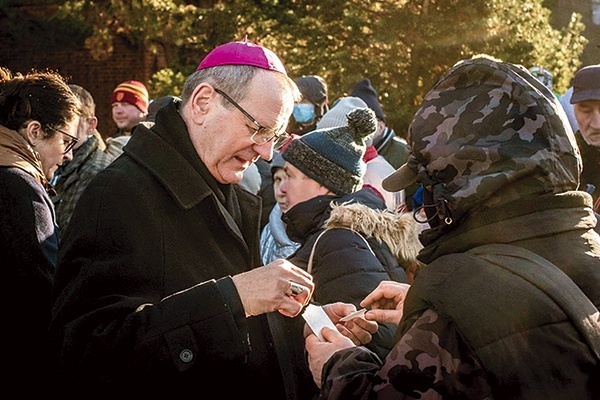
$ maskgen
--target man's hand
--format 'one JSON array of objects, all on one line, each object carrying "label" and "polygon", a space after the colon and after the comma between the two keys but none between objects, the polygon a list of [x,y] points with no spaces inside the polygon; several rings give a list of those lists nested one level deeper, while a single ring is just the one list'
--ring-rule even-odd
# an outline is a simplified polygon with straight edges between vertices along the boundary
[{"label": "man's hand", "polygon": [[319,388],[321,388],[322,370],[324,365],[334,353],[340,350],[355,346],[352,340],[338,332],[328,328],[324,328],[321,332],[326,342],[321,342],[315,334],[310,334],[305,340],[305,346],[308,353],[308,358],[309,366],[313,379]]},{"label": "man's hand", "polygon": [[403,313],[403,306],[406,295],[410,287],[410,285],[393,281],[382,281],[375,290],[374,290],[359,304],[363,307],[372,307],[365,315],[366,320],[376,321],[380,323],[392,323],[397,325],[401,320]]},{"label": "man's hand", "polygon": [[368,344],[372,339],[372,335],[378,331],[378,325],[376,322],[367,320],[363,317],[353,319],[345,322],[341,322],[340,319],[356,311],[356,307],[352,304],[339,302],[324,305],[323,308],[335,325],[340,333],[352,340],[355,345]]},{"label": "man's hand", "polygon": [[279,259],[267,265],[233,276],[232,278],[241,299],[247,317],[258,315],[274,311],[278,311],[285,316],[294,317],[298,315],[311,298],[314,288],[312,276],[302,269],[295,266],[287,260]]}]

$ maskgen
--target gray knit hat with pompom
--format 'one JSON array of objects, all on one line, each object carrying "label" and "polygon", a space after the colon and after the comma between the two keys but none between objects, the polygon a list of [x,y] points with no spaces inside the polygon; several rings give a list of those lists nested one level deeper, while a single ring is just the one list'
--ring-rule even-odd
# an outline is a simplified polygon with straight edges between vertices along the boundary
[{"label": "gray knit hat with pompom", "polygon": [[363,176],[366,170],[366,165],[363,159],[366,149],[365,139],[376,131],[377,123],[374,112],[367,108],[359,108],[348,113],[346,117],[348,122],[347,126],[312,131],[291,141],[282,154],[283,158],[306,175],[326,187],[337,195],[345,195],[361,189],[363,184]]}]

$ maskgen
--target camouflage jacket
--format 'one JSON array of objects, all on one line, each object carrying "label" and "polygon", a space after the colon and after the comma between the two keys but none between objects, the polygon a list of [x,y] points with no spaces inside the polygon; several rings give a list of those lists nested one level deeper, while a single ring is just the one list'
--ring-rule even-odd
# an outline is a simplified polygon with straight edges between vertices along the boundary
[{"label": "camouflage jacket", "polygon": [[[578,189],[582,165],[578,147],[565,115],[553,94],[522,67],[483,56],[458,63],[434,85],[417,111],[410,126],[408,140],[411,150],[407,164],[382,182],[385,189],[400,190],[415,182],[422,184],[429,226],[419,237],[424,246],[417,258],[426,265],[418,273],[404,303],[404,316],[397,331],[396,344],[383,362],[361,348],[337,352],[323,367],[322,393],[323,398],[400,399],[422,398],[483,399],[600,399],[600,365],[581,333],[591,331],[578,326],[580,318],[572,317],[573,301],[560,303],[554,300],[566,295],[591,301],[587,308],[600,307],[600,236],[594,231],[597,221],[592,209],[592,196]],[[562,277],[554,286],[542,288],[521,277],[522,273],[540,280],[545,274],[536,272],[529,259],[516,257],[516,249],[508,258],[483,245],[504,246],[508,244],[520,247],[546,258],[546,274]],[[591,311],[586,316],[597,318],[598,313]],[[513,268],[514,274],[506,273],[508,265]]]},{"label": "camouflage jacket", "polygon": [[[557,360],[541,360],[541,356],[527,358],[525,350],[520,350],[513,371],[517,374],[520,369],[536,369],[536,364],[557,366],[556,370],[563,380],[560,385],[566,392],[557,392],[553,397],[509,396],[496,382],[496,372],[484,366],[472,341],[472,333],[461,329],[453,318],[433,306],[424,310],[414,309],[418,316],[401,324],[395,346],[383,361],[362,347],[344,350],[335,354],[324,366],[321,396],[325,399],[425,399],[448,398],[456,399],[529,398],[595,398],[586,390],[593,390],[588,377],[597,376],[598,370],[584,343],[575,339],[566,344],[562,341],[563,348],[571,347],[571,353]],[[575,276],[576,282],[596,306],[600,305],[600,272],[598,268],[600,241],[597,234],[592,231],[596,221],[589,207],[591,198],[583,192],[573,192],[566,196],[551,196],[543,201],[521,202],[520,207],[505,207],[482,214],[467,224],[471,229],[460,229],[454,234],[421,252],[431,264],[424,266],[423,271],[436,267],[434,259],[444,260],[443,254],[461,253],[485,243],[509,243],[516,244],[542,255],[569,274]],[[502,283],[485,285],[480,284],[483,275],[473,272],[473,286],[467,289],[453,283],[439,287],[449,299],[454,295],[454,300],[471,296],[474,302],[484,299],[491,287],[503,292]],[[500,309],[524,312],[529,309],[522,304],[525,297],[518,292],[516,296],[494,297]],[[500,316],[483,305],[479,309],[471,304],[467,317],[473,316],[473,323],[486,325]],[[548,341],[539,340],[527,351],[542,354]],[[409,294],[409,299],[426,275],[420,272]],[[411,311],[408,299],[405,305],[405,319]],[[536,314],[526,314],[523,319],[530,323]],[[575,214],[580,215],[579,223],[574,226],[572,222]],[[548,210],[559,211],[548,218]],[[498,350],[498,359],[502,358],[503,352]],[[477,288],[484,290],[483,294],[477,292]],[[581,369],[572,367],[579,364]]]}]

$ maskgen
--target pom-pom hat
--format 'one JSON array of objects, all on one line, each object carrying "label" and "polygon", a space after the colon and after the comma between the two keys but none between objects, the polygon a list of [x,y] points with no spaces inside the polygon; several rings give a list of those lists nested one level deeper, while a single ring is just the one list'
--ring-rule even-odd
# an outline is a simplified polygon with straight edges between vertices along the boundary
[{"label": "pom-pom hat", "polygon": [[129,80],[118,85],[114,90],[111,97],[111,103],[120,102],[131,104],[135,106],[144,113],[148,113],[149,97],[146,86],[141,82],[133,80]]},{"label": "pom-pom hat", "polygon": [[367,108],[352,110],[347,116],[348,125],[346,126],[314,131],[292,140],[282,154],[283,158],[306,175],[326,187],[337,195],[345,195],[361,189],[363,184],[363,176],[366,170],[366,165],[363,160],[366,149],[365,139],[376,131],[377,124],[374,112]]},{"label": "pom-pom hat", "polygon": [[279,58],[270,50],[264,47],[250,43],[245,40],[240,42],[231,42],[216,47],[202,60],[197,68],[197,70],[226,65],[247,65],[269,70],[276,71],[287,75],[285,68]]}]

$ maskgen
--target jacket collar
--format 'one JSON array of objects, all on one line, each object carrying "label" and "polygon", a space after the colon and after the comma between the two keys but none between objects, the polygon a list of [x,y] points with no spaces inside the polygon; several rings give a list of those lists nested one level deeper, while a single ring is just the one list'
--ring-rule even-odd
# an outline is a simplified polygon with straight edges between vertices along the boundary
[{"label": "jacket collar", "polygon": [[420,236],[420,240],[426,247],[419,253],[419,260],[427,264],[445,254],[463,252],[480,245],[491,243],[511,243],[533,239],[562,232],[580,230],[586,231],[595,228],[597,221],[592,209],[592,200],[589,194],[579,191],[570,191],[559,194],[550,194],[523,199],[491,209],[482,212],[468,217],[453,230],[441,235],[434,228],[423,231]]},{"label": "jacket collar", "polygon": [[[174,107],[162,122],[157,118],[156,124],[150,129],[144,125],[138,125],[128,144],[124,148],[124,152],[138,163],[143,166],[159,181],[178,203],[182,208],[187,209],[193,208],[206,197],[211,195],[212,191],[201,173],[202,168],[206,169],[197,155],[189,138],[186,126],[172,103],[169,107]],[[184,143],[187,136],[188,146]],[[169,134],[164,133],[167,129]],[[167,139],[170,133],[171,138]]]}]

